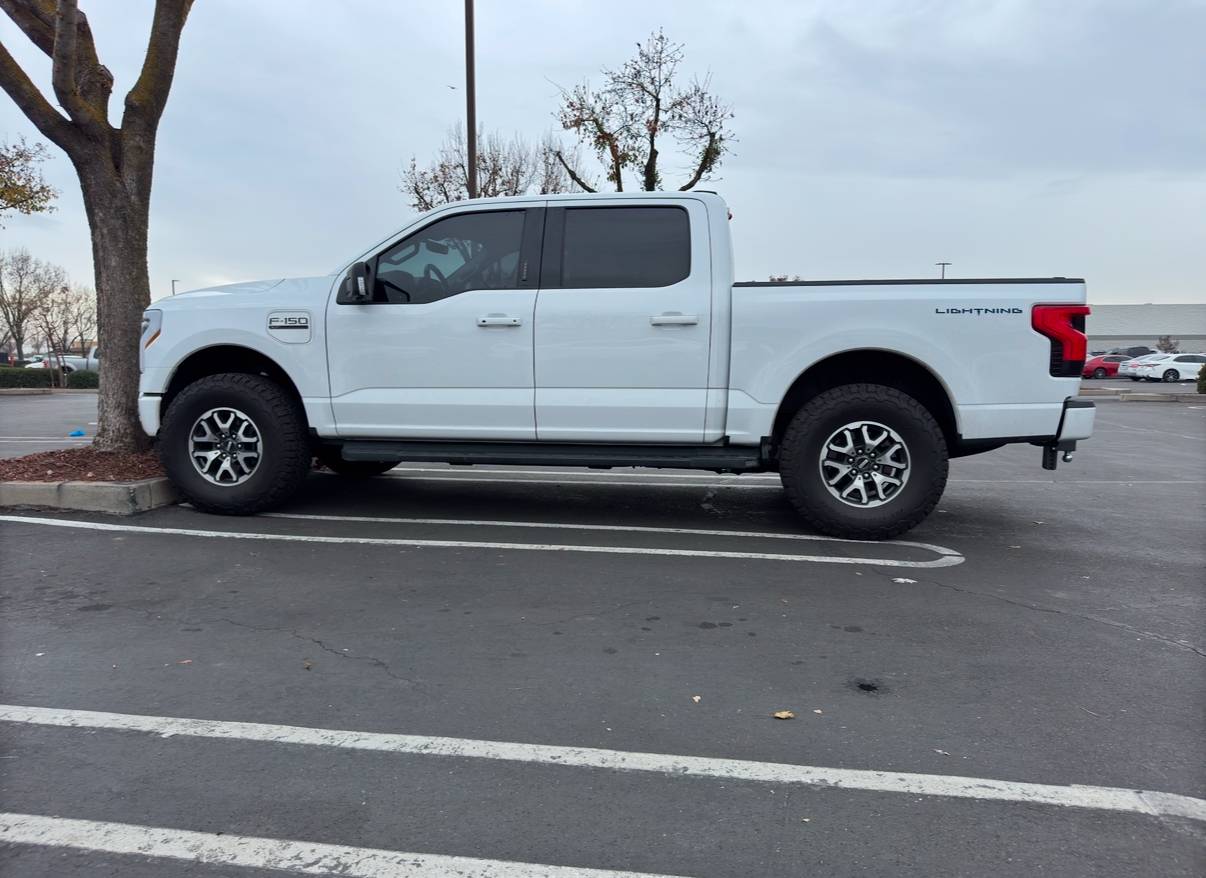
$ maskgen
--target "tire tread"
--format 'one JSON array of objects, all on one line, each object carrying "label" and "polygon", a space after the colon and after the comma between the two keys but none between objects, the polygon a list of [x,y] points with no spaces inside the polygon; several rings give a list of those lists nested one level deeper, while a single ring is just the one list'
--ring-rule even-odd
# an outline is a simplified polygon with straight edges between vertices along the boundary
[{"label": "tire tread", "polygon": [[[909,452],[915,463],[919,454],[928,454],[932,465],[923,469],[930,474],[923,503],[889,523],[880,525],[853,524],[810,502],[806,492],[802,490],[798,480],[784,477],[782,481],[788,498],[797,511],[812,527],[825,534],[846,538],[878,540],[889,539],[912,529],[932,512],[945,488],[949,466],[946,442],[940,427],[928,409],[908,394],[888,386],[866,383],[844,385],[822,392],[805,404],[792,418],[779,443],[779,467],[781,473],[790,473],[809,464],[800,457],[804,453],[810,426],[853,401],[904,407],[915,417],[931,439],[918,449],[910,448]],[[910,479],[918,476],[915,468]]]}]

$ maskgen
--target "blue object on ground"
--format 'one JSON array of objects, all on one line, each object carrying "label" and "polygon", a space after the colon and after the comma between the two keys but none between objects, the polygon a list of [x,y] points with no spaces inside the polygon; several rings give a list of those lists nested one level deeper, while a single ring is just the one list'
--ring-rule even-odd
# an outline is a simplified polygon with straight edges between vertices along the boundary
[{"label": "blue object on ground", "polygon": [[68,435],[70,437],[82,437],[86,435],[85,431],[81,429],[71,431]]}]

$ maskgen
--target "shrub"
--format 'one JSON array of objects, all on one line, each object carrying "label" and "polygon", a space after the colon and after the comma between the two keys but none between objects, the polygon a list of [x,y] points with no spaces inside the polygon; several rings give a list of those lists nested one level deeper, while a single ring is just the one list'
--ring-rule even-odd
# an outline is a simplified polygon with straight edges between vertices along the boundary
[{"label": "shrub", "polygon": [[41,369],[29,369],[14,367],[2,367],[0,371],[0,388],[34,388],[51,387],[51,381],[53,374],[53,370]]},{"label": "shrub", "polygon": [[1198,393],[1206,394],[1206,365],[1198,373],[1196,389]]},{"label": "shrub", "polygon": [[73,371],[66,376],[67,380],[65,385],[70,389],[96,389],[99,385],[99,376],[97,372],[87,371]]}]

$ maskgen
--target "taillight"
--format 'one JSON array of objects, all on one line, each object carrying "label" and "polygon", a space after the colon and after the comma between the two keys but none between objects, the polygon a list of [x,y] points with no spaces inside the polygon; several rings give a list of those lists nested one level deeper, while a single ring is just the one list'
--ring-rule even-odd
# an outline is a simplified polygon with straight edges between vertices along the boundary
[{"label": "taillight", "polygon": [[1087,305],[1059,304],[1038,304],[1032,308],[1032,328],[1049,339],[1051,347],[1049,371],[1054,377],[1079,377],[1083,369],[1087,350],[1087,339],[1085,333],[1085,317],[1091,312]]}]

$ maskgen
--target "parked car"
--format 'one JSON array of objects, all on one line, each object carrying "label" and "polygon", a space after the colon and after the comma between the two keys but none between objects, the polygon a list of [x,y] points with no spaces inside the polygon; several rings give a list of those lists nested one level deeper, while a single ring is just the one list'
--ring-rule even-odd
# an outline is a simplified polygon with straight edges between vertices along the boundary
[{"label": "parked car", "polygon": [[66,374],[76,371],[85,371],[94,372],[99,371],[99,348],[93,347],[86,356],[81,356],[64,354],[60,355],[52,354],[43,355],[41,359],[27,364],[25,368],[52,368],[54,364],[61,363],[62,371]]},{"label": "parked car", "polygon": [[180,492],[203,511],[246,515],[283,503],[301,487],[315,454],[339,474],[372,476],[405,461],[607,467],[634,466],[779,473],[790,501],[814,529],[843,538],[884,539],[907,531],[927,517],[944,491],[950,457],[985,452],[1011,442],[1040,445],[1045,469],[1093,432],[1094,405],[1076,397],[1085,358],[1085,284],[1078,278],[733,282],[728,207],[714,192],[555,195],[473,200],[441,206],[346,261],[336,275],[229,285],[163,299],[144,313],[139,411],[144,431],[159,438],[160,457]]},{"label": "parked car", "polygon": [[1128,357],[1120,354],[1112,354],[1114,355],[1097,356],[1085,362],[1082,377],[1089,378],[1102,379],[1116,375],[1121,364],[1127,361]]},{"label": "parked car", "polygon": [[1144,379],[1150,381],[1161,381],[1167,383],[1189,380],[1196,380],[1198,375],[1206,361],[1206,355],[1200,354],[1168,354],[1158,360],[1151,361],[1142,366],[1140,370],[1140,376]]},{"label": "parked car", "polygon": [[1159,352],[1145,346],[1133,346],[1124,348],[1116,348],[1106,351],[1107,354],[1121,354],[1133,358],[1147,355]]},{"label": "parked car", "polygon": [[1145,365],[1152,360],[1164,357],[1169,355],[1158,353],[1155,353],[1133,358],[1125,361],[1119,365],[1116,376],[1128,378],[1133,381],[1139,381],[1140,377],[1139,370]]}]

